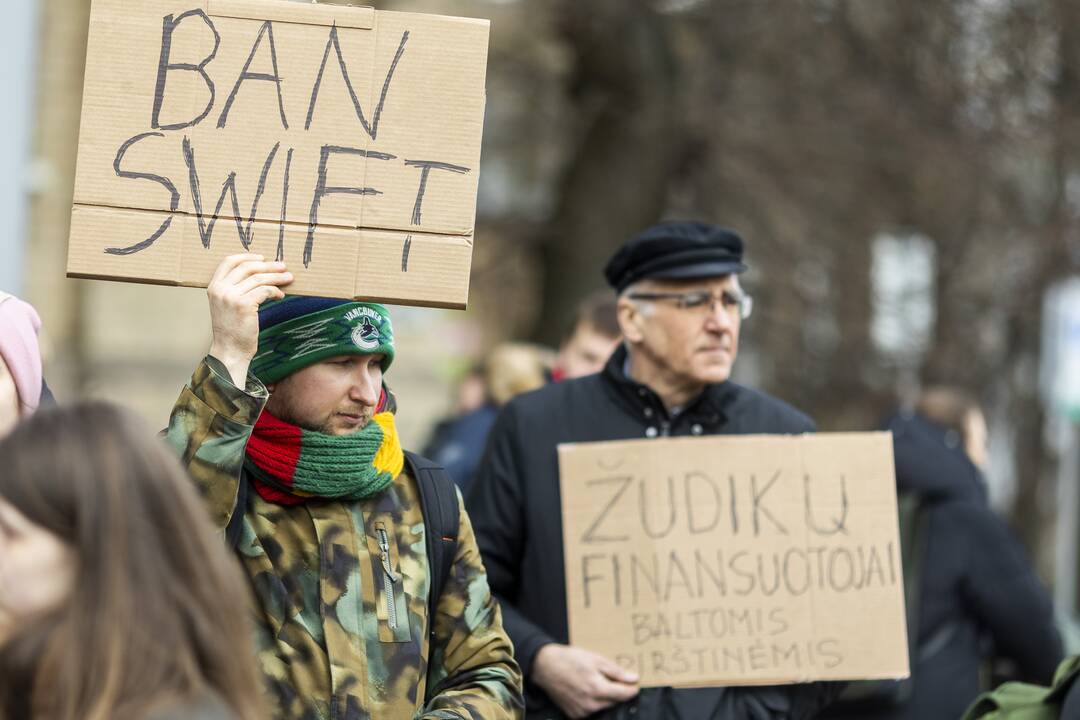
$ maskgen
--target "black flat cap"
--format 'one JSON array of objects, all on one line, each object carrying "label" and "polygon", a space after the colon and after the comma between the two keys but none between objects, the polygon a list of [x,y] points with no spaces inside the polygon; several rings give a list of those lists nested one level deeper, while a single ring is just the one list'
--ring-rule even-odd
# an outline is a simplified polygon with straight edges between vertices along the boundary
[{"label": "black flat cap", "polygon": [[713,277],[744,272],[747,268],[742,262],[743,242],[739,235],[730,230],[696,221],[670,221],[650,227],[624,243],[606,265],[604,273],[608,283],[620,293],[636,281],[647,278],[668,279],[691,279]]}]

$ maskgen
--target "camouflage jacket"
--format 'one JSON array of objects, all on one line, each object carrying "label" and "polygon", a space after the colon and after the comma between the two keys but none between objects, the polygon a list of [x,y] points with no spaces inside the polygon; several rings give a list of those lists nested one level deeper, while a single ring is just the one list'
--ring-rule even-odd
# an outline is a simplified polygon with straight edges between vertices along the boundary
[{"label": "camouflage jacket", "polygon": [[[237,551],[257,599],[257,649],[274,717],[292,720],[447,719],[497,720],[523,717],[521,676],[496,603],[492,600],[473,531],[463,506],[457,553],[436,612],[433,642],[429,642],[428,592],[429,580],[423,521],[416,482],[404,473],[386,490],[363,501],[313,501],[290,507],[269,503],[252,491],[245,509],[236,508],[246,444],[269,394],[252,375],[245,391],[234,386],[225,367],[209,356],[197,369],[171,413],[168,436],[204,496],[217,527],[224,529],[235,511],[245,512]],[[388,546],[390,564],[399,581],[389,581],[381,561],[381,544]]]}]

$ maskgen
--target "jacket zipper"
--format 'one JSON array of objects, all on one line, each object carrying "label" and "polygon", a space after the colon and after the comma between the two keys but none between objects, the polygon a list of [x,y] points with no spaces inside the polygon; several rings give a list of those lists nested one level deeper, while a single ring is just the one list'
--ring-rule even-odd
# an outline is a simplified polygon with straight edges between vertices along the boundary
[{"label": "jacket zipper", "polygon": [[393,630],[397,627],[394,584],[399,580],[392,570],[390,562],[388,535],[384,528],[380,527],[377,530],[379,540],[380,558],[384,574],[384,587],[386,599],[386,608],[389,628]]}]

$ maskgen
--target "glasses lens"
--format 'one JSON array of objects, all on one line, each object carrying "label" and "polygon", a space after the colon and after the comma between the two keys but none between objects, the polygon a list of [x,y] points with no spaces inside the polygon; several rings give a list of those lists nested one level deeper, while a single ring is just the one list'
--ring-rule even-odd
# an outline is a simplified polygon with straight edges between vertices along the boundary
[{"label": "glasses lens", "polygon": [[686,309],[698,309],[710,304],[712,296],[707,292],[694,292],[681,295],[679,306]]}]

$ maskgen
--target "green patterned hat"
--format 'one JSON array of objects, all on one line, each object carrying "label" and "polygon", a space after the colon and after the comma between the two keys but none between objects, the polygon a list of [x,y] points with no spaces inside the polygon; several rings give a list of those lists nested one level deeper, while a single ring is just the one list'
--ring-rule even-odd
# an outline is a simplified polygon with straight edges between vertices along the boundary
[{"label": "green patterned hat", "polygon": [[251,372],[265,384],[273,383],[301,369],[331,357],[353,354],[383,354],[382,371],[387,371],[394,357],[393,333],[388,311],[380,304],[355,302],[337,299],[295,296],[288,296],[281,300],[264,303],[259,312],[260,329],[258,348],[251,365]]}]

